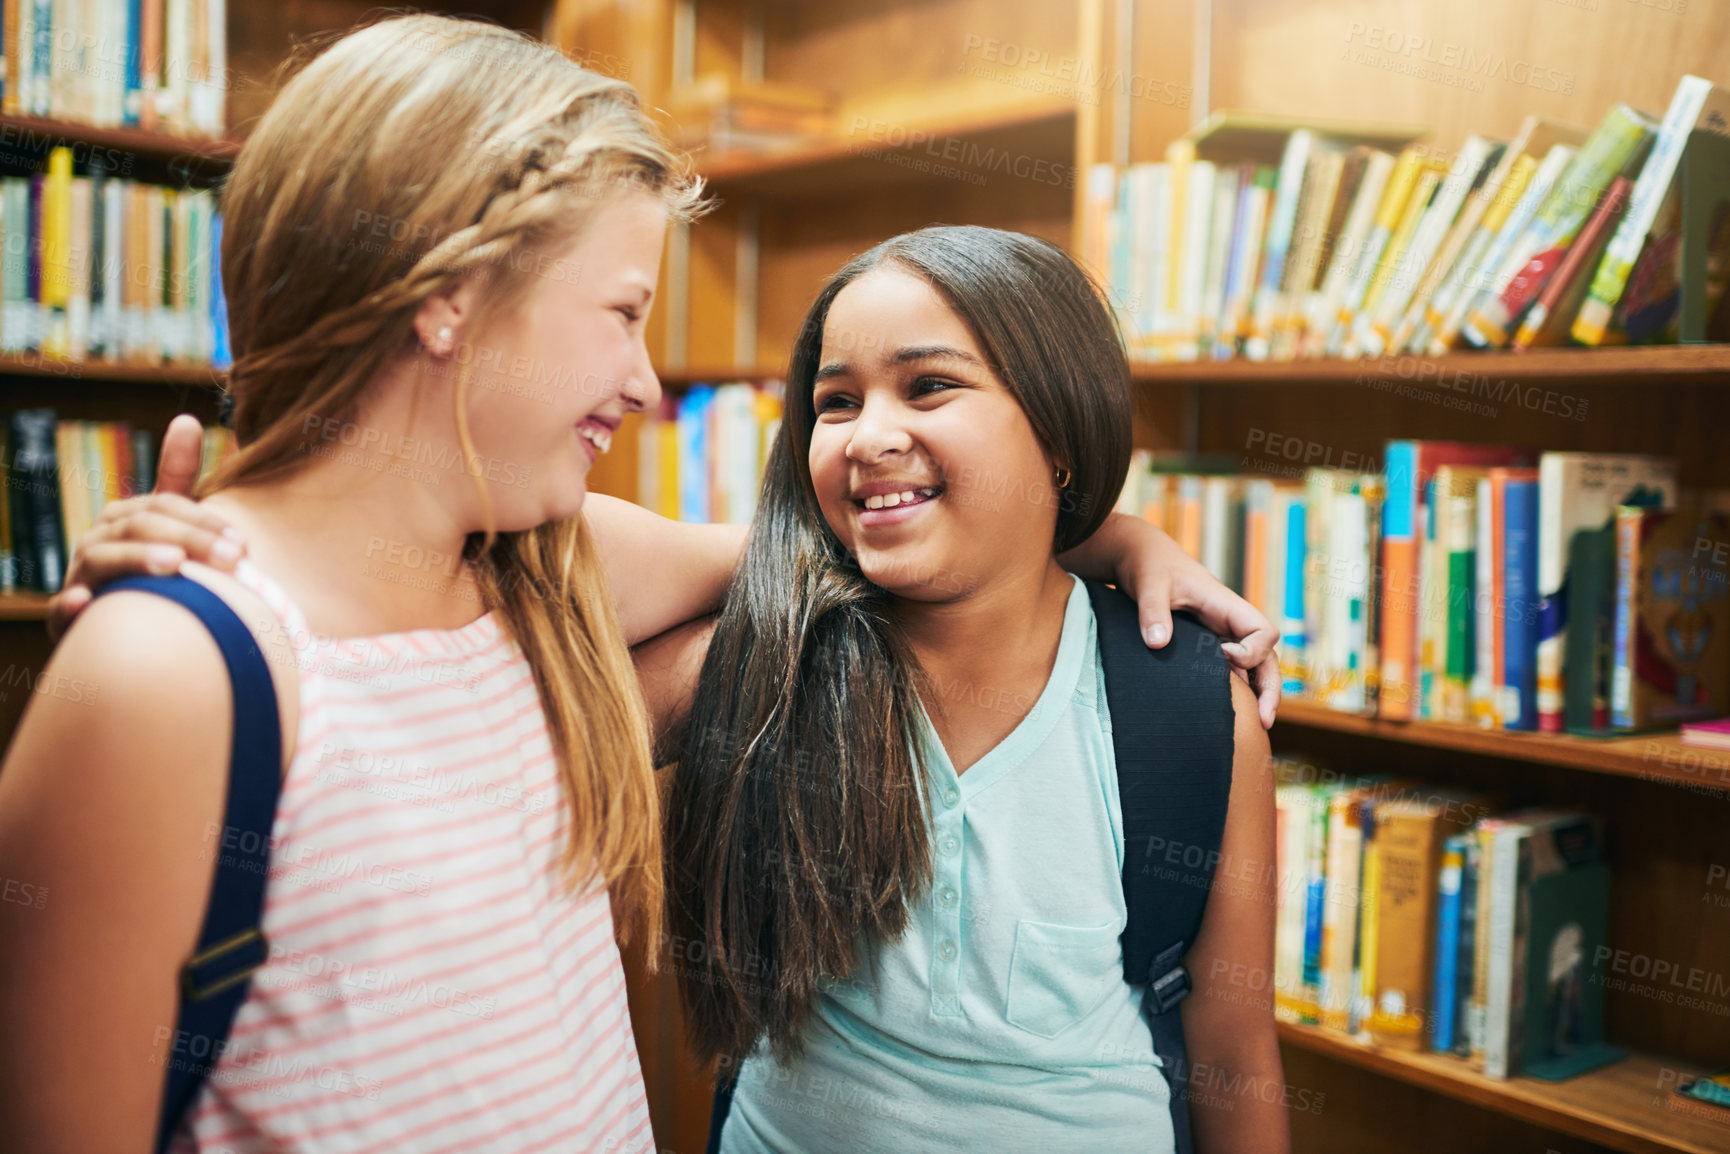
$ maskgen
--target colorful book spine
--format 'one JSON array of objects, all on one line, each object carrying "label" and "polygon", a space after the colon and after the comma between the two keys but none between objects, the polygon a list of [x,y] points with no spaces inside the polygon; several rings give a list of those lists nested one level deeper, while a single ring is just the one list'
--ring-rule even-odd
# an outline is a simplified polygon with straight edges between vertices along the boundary
[{"label": "colorful book spine", "polygon": [[1679,82],[1631,196],[1629,211],[1620,221],[1591,281],[1589,293],[1570,329],[1574,340],[1591,347],[1603,343],[1615,310],[1624,293],[1630,273],[1647,240],[1661,204],[1669,192],[1690,135],[1710,113],[1717,113],[1720,132],[1730,114],[1730,96],[1704,78],[1686,74]]},{"label": "colorful book spine", "polygon": [[1502,545],[1505,591],[1503,656],[1501,682],[1500,720],[1505,729],[1528,731],[1537,729],[1538,551],[1538,479],[1535,470],[1507,471],[1504,483],[1504,529]]},{"label": "colorful book spine", "polygon": [[1438,896],[1436,942],[1434,967],[1433,1028],[1430,1049],[1446,1052],[1454,1049],[1458,1012],[1457,987],[1460,946],[1462,886],[1467,835],[1452,835],[1445,840],[1438,878]]},{"label": "colorful book spine", "polygon": [[1252,313],[1251,333],[1245,344],[1246,356],[1254,360],[1266,359],[1273,320],[1296,220],[1298,202],[1311,151],[1315,144],[1315,135],[1307,130],[1297,130],[1288,137],[1279,168],[1276,198],[1269,221],[1260,279],[1255,295]]},{"label": "colorful book spine", "polygon": [[1652,122],[1625,104],[1614,107],[1572,161],[1509,254],[1514,273],[1506,287],[1474,306],[1463,331],[1469,343],[1482,348],[1502,348],[1508,344],[1515,322],[1541,290],[1602,193],[1651,133]]},{"label": "colorful book spine", "polygon": [[1478,480],[1475,507],[1476,517],[1473,555],[1475,566],[1471,615],[1474,633],[1472,665],[1469,676],[1469,720],[1480,728],[1492,728],[1496,726],[1495,704],[1496,694],[1492,671],[1499,668],[1496,636],[1503,594],[1501,570],[1496,563],[1495,502],[1490,478]]},{"label": "colorful book spine", "polygon": [[1283,692],[1296,694],[1304,692],[1307,675],[1307,647],[1305,585],[1307,569],[1307,511],[1305,499],[1297,498],[1289,503],[1285,525],[1283,612],[1280,619],[1282,642],[1279,651]]}]

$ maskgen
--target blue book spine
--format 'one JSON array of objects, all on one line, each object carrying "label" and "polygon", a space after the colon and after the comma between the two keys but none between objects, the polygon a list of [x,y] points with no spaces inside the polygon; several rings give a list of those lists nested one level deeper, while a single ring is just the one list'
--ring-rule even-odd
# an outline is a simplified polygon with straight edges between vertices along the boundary
[{"label": "blue book spine", "polygon": [[1457,975],[1464,848],[1464,837],[1452,836],[1445,841],[1441,868],[1438,877],[1438,907],[1434,965],[1434,1017],[1432,1037],[1433,1050],[1451,1051],[1455,1043],[1457,1007]]},{"label": "blue book spine", "polygon": [[31,115],[46,116],[50,113],[49,103],[50,81],[53,64],[53,0],[33,0],[33,43],[29,46],[32,62],[31,68],[33,93],[19,93],[22,101],[21,111]]},{"label": "blue book spine", "polygon": [[1613,633],[1614,655],[1611,678],[1611,725],[1617,728],[1631,728],[1634,724],[1632,705],[1632,644],[1636,613],[1635,598],[1639,553],[1640,522],[1625,521],[1619,516],[1614,520],[1617,582],[1615,587]]},{"label": "blue book spine", "polygon": [[1479,840],[1474,830],[1460,835],[1463,845],[1463,858],[1459,895],[1458,935],[1455,968],[1454,1007],[1455,1016],[1454,1053],[1469,1058],[1470,1050],[1470,1031],[1460,1023],[1461,1007],[1469,1006],[1474,981],[1476,956],[1475,947],[1477,928],[1477,889],[1479,881]]},{"label": "blue book spine", "polygon": [[143,99],[141,65],[141,46],[142,0],[128,0],[126,15],[125,53],[125,78],[122,108],[122,122],[125,127],[139,127]]},{"label": "blue book spine", "polygon": [[1538,642],[1539,595],[1537,589],[1539,489],[1536,481],[1511,479],[1506,483],[1504,498],[1504,592],[1506,611],[1504,634],[1501,710],[1505,729],[1535,731],[1538,727],[1536,695],[1536,654]]},{"label": "blue book spine", "polygon": [[1121,317],[1127,318],[1133,314],[1131,306],[1132,223],[1131,182],[1127,171],[1120,171],[1117,175],[1115,206],[1110,217],[1109,287],[1108,298],[1114,310]]},{"label": "blue book spine", "polygon": [[707,433],[708,409],[714,398],[714,389],[706,384],[691,389],[680,403],[677,418],[677,439],[679,458],[679,519],[691,523],[705,523],[709,521],[709,475]]},{"label": "blue book spine", "polygon": [[1304,581],[1306,562],[1306,510],[1302,502],[1293,500],[1289,508],[1286,530],[1285,572],[1283,618],[1280,624],[1282,636],[1281,644],[1289,667],[1282,679],[1282,691],[1289,693],[1302,693],[1306,643],[1305,624]]},{"label": "blue book spine", "polygon": [[210,261],[212,289],[210,302],[212,333],[212,365],[223,370],[233,366],[225,299],[223,292],[220,255],[223,226],[223,218],[219,212],[211,216],[210,238],[211,252]]}]

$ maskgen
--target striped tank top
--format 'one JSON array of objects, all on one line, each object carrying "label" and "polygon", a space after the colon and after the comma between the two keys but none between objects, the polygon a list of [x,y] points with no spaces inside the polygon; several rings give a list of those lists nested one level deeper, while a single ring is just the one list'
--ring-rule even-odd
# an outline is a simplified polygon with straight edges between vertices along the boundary
[{"label": "striped tank top", "polygon": [[[418,1152],[653,1151],[653,1140],[609,902],[603,887],[570,894],[559,869],[567,833],[562,791],[531,669],[496,613],[456,630],[423,630],[338,640],[312,635],[296,605],[249,561],[234,576],[270,606],[296,655],[300,676],[299,736],[275,818],[263,926],[270,952],[236,1018],[227,1047],[172,1146],[173,1152],[412,1151]],[[224,848],[213,833],[208,855]]]}]

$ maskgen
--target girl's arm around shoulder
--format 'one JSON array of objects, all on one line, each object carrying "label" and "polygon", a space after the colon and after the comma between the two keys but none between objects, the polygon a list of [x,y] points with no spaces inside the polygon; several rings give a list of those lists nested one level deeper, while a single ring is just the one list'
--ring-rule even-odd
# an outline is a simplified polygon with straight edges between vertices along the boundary
[{"label": "girl's arm around shoulder", "polygon": [[1189,1064],[1190,1110],[1197,1152],[1204,1154],[1288,1154],[1290,1147],[1287,1097],[1274,1019],[1273,950],[1277,887],[1274,786],[1269,742],[1258,715],[1255,695],[1240,678],[1229,678],[1235,714],[1233,776],[1223,837],[1202,928],[1184,961],[1191,974],[1193,992],[1180,1004]]},{"label": "girl's arm around shoulder", "polygon": [[33,1154],[148,1151],[151,1146],[167,1062],[181,1056],[172,1051],[178,969],[196,945],[220,837],[231,724],[231,696],[225,667],[214,640],[185,609],[151,594],[124,592],[99,599],[84,610],[39,677],[0,774],[0,988],[0,1133]]},{"label": "girl's arm around shoulder", "polygon": [[591,493],[585,499],[583,512],[594,537],[627,644],[633,646],[718,610],[743,549],[747,527],[736,525],[698,525],[669,520],[627,501]]},{"label": "girl's arm around shoulder", "polygon": [[678,626],[634,647],[632,654],[652,722],[658,764],[674,759],[678,753],[668,747],[682,729],[687,717],[717,618],[711,614]]}]

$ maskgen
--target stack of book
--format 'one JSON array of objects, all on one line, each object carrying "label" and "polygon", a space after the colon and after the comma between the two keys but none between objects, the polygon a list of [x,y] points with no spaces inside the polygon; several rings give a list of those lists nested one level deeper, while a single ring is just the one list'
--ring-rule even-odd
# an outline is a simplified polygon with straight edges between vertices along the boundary
[{"label": "stack of book", "polygon": [[1557,1081],[1619,1059],[1624,1053],[1604,1043],[1603,1006],[1610,870],[1603,856],[1603,825],[1592,815],[1565,809],[1528,809],[1492,817],[1488,801],[1478,795],[1387,777],[1318,783],[1301,767],[1285,767],[1276,788],[1278,879],[1274,988],[1279,1019],[1321,1026],[1395,1049],[1455,1053],[1489,1077],[1532,1076]]},{"label": "stack of book", "polygon": [[780,386],[734,383],[717,386],[698,384],[678,398],[664,397],[660,413],[644,422],[638,433],[638,504],[662,515],[691,522],[748,523],[753,517],[764,462],[779,427],[782,409]]},{"label": "stack of book", "polygon": [[720,152],[735,150],[777,150],[829,139],[834,135],[833,98],[820,91],[792,84],[760,81],[746,83],[719,73],[707,75],[673,93],[668,110],[674,119],[676,140],[682,148]]},{"label": "stack of book", "polygon": [[121,126],[180,134],[221,135],[226,125],[227,68],[226,0],[84,0],[78,3],[49,0],[3,0],[4,77],[0,85],[0,112],[13,116],[39,116],[109,127]]},{"label": "stack of book", "polygon": [[[61,420],[52,409],[15,410],[0,426],[0,462],[7,472],[8,496],[0,505],[0,592],[27,591],[51,593],[60,589],[71,551],[107,503],[153,489],[159,438],[150,431],[130,426],[126,421]],[[215,426],[205,429],[201,472],[208,472],[236,449],[231,431]]]},{"label": "stack of book", "polygon": [[1680,495],[1670,459],[1640,455],[1529,451],[1507,446],[1400,440],[1386,443],[1384,459],[1352,469],[1310,467],[1278,479],[1239,473],[1243,461],[1137,453],[1117,508],[1155,522],[1282,629],[1281,665],[1286,691],[1341,710],[1396,720],[1441,720],[1493,728],[1604,735],[1730,714],[1730,494]]},{"label": "stack of book", "polygon": [[0,226],[5,248],[0,260],[0,353],[14,356],[37,355],[47,359],[190,363],[226,367],[231,361],[220,283],[219,258],[222,222],[212,189],[182,190],[110,176],[101,166],[91,166],[91,175],[74,175],[72,149],[58,146],[49,153],[45,172],[32,176],[0,176]]},{"label": "stack of book", "polygon": [[[1700,77],[1684,76],[1662,122],[1617,104],[1593,132],[1533,116],[1510,142],[1472,135],[1451,159],[1412,143],[1424,130],[1395,125],[1315,123],[1223,112],[1169,148],[1164,162],[1090,170],[1082,229],[1082,256],[1105,281],[1136,359],[1155,361],[1378,356],[1486,349],[1730,339],[1723,277],[1712,272],[1730,245],[1725,215],[1730,95]],[[1703,252],[1680,244],[1683,193],[1705,206],[1709,226]]]}]

